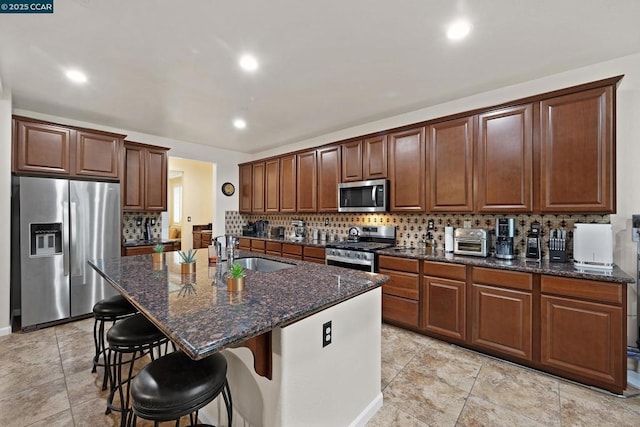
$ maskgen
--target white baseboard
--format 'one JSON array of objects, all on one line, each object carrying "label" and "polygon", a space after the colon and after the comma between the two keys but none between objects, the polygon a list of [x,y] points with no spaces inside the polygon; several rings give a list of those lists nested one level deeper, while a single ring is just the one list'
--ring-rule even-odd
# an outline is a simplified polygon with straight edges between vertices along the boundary
[{"label": "white baseboard", "polygon": [[367,423],[376,413],[383,405],[383,396],[381,391],[360,414],[356,418],[350,425],[350,427],[364,427]]},{"label": "white baseboard", "polygon": [[0,328],[0,336],[10,335],[12,333],[12,329],[10,326],[6,326],[8,327]]}]

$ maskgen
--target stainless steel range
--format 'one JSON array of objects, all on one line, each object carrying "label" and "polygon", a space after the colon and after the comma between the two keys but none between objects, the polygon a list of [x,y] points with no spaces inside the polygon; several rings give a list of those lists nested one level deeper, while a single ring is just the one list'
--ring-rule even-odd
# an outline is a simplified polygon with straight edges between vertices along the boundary
[{"label": "stainless steel range", "polygon": [[326,265],[332,265],[372,272],[376,272],[378,268],[376,250],[382,249],[395,246],[396,242],[396,226],[351,226],[349,229],[349,236],[347,241],[326,243],[325,259]]}]

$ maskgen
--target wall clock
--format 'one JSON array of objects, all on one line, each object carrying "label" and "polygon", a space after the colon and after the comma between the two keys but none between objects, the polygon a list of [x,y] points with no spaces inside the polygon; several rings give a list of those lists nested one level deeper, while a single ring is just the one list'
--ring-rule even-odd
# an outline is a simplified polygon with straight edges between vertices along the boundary
[{"label": "wall clock", "polygon": [[222,185],[222,193],[227,196],[230,196],[234,194],[235,190],[235,188],[233,184],[229,182],[227,182]]}]

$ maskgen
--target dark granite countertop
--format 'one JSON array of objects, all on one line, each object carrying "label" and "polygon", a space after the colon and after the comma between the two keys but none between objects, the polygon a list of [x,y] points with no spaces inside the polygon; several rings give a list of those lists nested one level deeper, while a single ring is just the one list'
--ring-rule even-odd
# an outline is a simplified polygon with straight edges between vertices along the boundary
[{"label": "dark granite countertop", "polygon": [[216,267],[208,265],[207,250],[197,250],[196,274],[190,275],[180,275],[179,255],[174,252],[167,253],[165,265],[155,270],[151,254],[108,259],[89,260],[89,264],[130,301],[192,358],[199,359],[230,346],[278,327],[286,325],[378,287],[388,280],[388,276],[272,256],[240,251],[238,257],[258,257],[276,260],[294,265],[294,267],[272,272],[261,272],[246,270],[245,289],[241,292],[228,292],[225,279],[221,277],[225,262]]},{"label": "dark granite countertop", "polygon": [[155,246],[157,244],[164,244],[177,242],[180,240],[172,239],[160,239],[156,240],[143,240],[127,241],[122,244],[122,246],[127,247]]},{"label": "dark granite countertop", "polygon": [[562,263],[550,263],[547,259],[539,262],[522,258],[517,258],[513,260],[500,260],[493,257],[486,257],[462,256],[450,254],[445,254],[443,250],[429,251],[423,251],[412,248],[389,248],[377,251],[378,254],[398,257],[477,266],[482,267],[536,273],[582,279],[595,280],[618,283],[632,283],[636,280],[616,266],[610,271],[590,270],[586,271],[575,267],[572,262]]}]

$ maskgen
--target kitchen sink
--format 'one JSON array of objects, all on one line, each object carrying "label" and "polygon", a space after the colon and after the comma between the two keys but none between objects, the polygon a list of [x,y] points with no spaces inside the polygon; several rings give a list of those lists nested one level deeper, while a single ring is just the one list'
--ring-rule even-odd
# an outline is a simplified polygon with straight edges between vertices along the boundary
[{"label": "kitchen sink", "polygon": [[287,263],[263,258],[253,257],[249,257],[245,258],[239,258],[235,259],[234,264],[239,264],[246,269],[263,272],[270,272],[295,267],[295,264],[291,264]]}]

